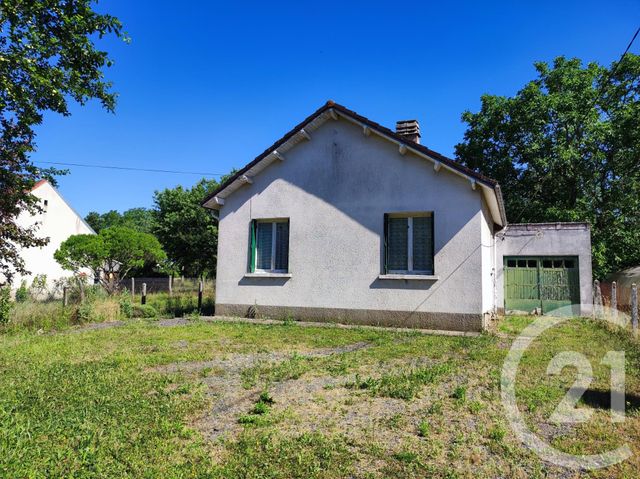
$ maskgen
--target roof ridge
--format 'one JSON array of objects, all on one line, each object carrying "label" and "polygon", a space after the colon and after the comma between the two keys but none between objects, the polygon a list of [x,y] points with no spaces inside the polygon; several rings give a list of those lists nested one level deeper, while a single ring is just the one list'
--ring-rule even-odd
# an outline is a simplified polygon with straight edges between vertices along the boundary
[{"label": "roof ridge", "polygon": [[271,153],[290,139],[308,124],[326,111],[334,109],[374,129],[411,148],[440,162],[493,188],[499,188],[498,182],[455,161],[425,146],[406,139],[390,129],[379,124],[332,100],[328,100],[327,102],[290,130],[283,136],[224,182],[215,190],[204,198],[201,204],[204,205]]}]

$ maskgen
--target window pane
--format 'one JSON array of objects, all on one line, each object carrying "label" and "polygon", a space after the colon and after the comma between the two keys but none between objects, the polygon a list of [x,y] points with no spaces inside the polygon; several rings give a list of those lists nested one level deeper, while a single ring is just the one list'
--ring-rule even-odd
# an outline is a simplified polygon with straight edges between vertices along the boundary
[{"label": "window pane", "polygon": [[564,263],[566,268],[574,268],[574,264],[573,260],[565,260]]},{"label": "window pane", "polygon": [[546,268],[552,268],[552,260],[543,260],[543,267]]},{"label": "window pane", "polygon": [[554,268],[562,268],[563,266],[563,260],[554,260],[553,263]]},{"label": "window pane", "polygon": [[408,251],[408,218],[389,218],[388,225],[388,270],[395,270],[406,271],[408,267],[408,261],[407,257]]},{"label": "window pane", "polygon": [[272,223],[260,223],[257,224],[257,244],[256,265],[256,269],[271,270],[272,240]]},{"label": "window pane", "polygon": [[275,270],[281,270],[288,271],[288,261],[289,239],[289,226],[288,222],[278,222],[276,225],[276,247]]},{"label": "window pane", "polygon": [[528,267],[531,268],[536,268],[537,266],[537,261],[535,260],[528,260]]},{"label": "window pane", "polygon": [[512,259],[508,259],[510,260],[507,260],[507,266],[510,267],[516,267],[516,260]]},{"label": "window pane", "polygon": [[431,226],[432,222],[430,217],[413,217],[413,271],[433,271],[432,245],[433,237]]},{"label": "window pane", "polygon": [[518,265],[516,265],[520,268],[526,268],[526,260],[518,260]]}]

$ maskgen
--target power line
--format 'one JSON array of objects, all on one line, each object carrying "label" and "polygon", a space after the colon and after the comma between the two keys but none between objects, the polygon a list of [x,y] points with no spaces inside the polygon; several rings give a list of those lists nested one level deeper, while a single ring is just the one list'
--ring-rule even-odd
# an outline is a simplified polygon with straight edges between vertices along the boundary
[{"label": "power line", "polygon": [[108,169],[147,172],[157,173],[178,174],[183,174],[214,177],[212,176],[223,176],[227,173],[216,173],[196,172],[188,171],[170,170],[154,169],[129,167],[110,165],[101,165],[77,163],[43,161],[33,161],[37,164],[44,164],[64,166],[69,166],[90,168]]}]

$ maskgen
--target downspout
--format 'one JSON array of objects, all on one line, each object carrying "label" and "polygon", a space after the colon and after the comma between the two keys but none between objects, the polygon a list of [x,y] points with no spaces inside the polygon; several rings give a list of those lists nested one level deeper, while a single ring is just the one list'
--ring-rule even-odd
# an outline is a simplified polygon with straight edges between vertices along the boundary
[{"label": "downspout", "polygon": [[493,254],[493,309],[492,313],[493,319],[497,318],[497,252],[496,239],[495,228],[492,228]]}]

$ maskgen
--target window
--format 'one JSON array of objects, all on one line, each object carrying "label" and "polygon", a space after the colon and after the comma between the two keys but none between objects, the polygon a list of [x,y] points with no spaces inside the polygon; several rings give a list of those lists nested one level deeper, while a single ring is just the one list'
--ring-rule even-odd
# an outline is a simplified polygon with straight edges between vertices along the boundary
[{"label": "window", "polygon": [[250,251],[249,272],[269,272],[284,273],[288,272],[289,240],[289,219],[279,219],[277,220],[252,220],[250,236],[251,240]]},{"label": "window", "polygon": [[433,223],[433,215],[429,213],[418,213],[414,214],[385,214],[385,273],[401,273],[434,274]]}]

